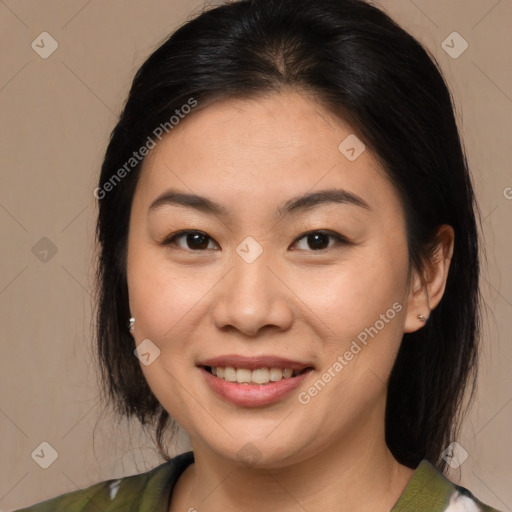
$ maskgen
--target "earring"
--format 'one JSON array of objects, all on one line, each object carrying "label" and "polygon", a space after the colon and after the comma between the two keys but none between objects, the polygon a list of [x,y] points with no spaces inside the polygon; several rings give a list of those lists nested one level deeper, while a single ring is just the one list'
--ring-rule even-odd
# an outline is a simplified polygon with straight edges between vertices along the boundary
[{"label": "earring", "polygon": [[135,319],[136,318],[132,317],[129,319],[129,323],[128,326],[130,331],[133,331],[134,327]]},{"label": "earring", "polygon": [[426,317],[423,315],[422,314],[418,314],[417,317],[421,322],[426,322]]}]

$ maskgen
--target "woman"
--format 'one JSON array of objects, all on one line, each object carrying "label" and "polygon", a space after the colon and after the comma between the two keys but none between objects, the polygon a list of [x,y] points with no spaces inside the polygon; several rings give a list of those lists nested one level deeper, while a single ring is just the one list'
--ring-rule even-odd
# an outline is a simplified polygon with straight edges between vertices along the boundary
[{"label": "woman", "polygon": [[[111,136],[95,195],[99,202],[97,233],[101,250],[99,262],[98,347],[105,388],[117,410],[155,428],[159,449],[167,462],[146,473],[105,482],[31,506],[27,511],[250,511],[254,510],[493,511],[469,492],[442,476],[448,462],[455,467],[467,455],[456,441],[464,391],[474,386],[479,328],[479,270],[475,199],[447,87],[437,67],[420,44],[378,9],[360,0],[241,0],[205,12],[181,27],[148,58],[136,75],[124,111]],[[189,434],[193,450],[170,459],[164,449],[164,434],[178,424]]]}]

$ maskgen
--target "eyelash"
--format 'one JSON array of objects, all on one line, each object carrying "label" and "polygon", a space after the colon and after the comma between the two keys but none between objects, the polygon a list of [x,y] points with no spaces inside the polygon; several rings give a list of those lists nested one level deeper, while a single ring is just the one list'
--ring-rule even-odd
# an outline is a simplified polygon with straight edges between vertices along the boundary
[{"label": "eyelash", "polygon": [[[306,250],[306,252],[324,252],[337,246],[344,246],[351,245],[351,242],[341,235],[335,232],[328,230],[315,230],[304,233],[293,241],[294,244],[303,239],[315,234],[319,234],[326,235],[335,240],[335,244],[324,249],[312,250]],[[182,230],[166,238],[160,245],[167,246],[176,245],[175,240],[185,235],[194,234],[204,235],[208,240],[214,240],[202,231],[190,230]],[[205,252],[207,249],[194,250],[177,246],[181,249],[191,252]]]}]

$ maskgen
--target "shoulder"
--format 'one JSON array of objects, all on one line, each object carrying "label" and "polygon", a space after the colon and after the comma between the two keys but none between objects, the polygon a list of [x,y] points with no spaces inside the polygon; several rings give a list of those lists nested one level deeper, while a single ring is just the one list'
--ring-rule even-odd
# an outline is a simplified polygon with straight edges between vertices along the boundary
[{"label": "shoulder", "polygon": [[499,511],[483,503],[467,489],[452,482],[427,460],[423,460],[416,469],[411,479],[403,493],[393,508],[391,512],[408,512],[412,510],[419,512],[499,512]]},{"label": "shoulder", "polygon": [[13,512],[79,512],[92,510],[106,512],[124,510],[151,510],[156,512],[160,509],[165,510],[162,506],[167,499],[173,485],[181,473],[193,460],[193,452],[186,452],[146,472],[116,479],[110,479],[76,491],[70,492]]}]

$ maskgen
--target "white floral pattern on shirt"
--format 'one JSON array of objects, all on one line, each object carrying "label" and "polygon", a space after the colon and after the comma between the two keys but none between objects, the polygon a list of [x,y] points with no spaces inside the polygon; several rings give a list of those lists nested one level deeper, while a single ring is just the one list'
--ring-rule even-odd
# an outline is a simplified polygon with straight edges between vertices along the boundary
[{"label": "white floral pattern on shirt", "polygon": [[477,505],[475,501],[469,497],[464,495],[457,491],[455,491],[450,497],[450,501],[448,506],[444,512],[481,512],[481,508]]}]

